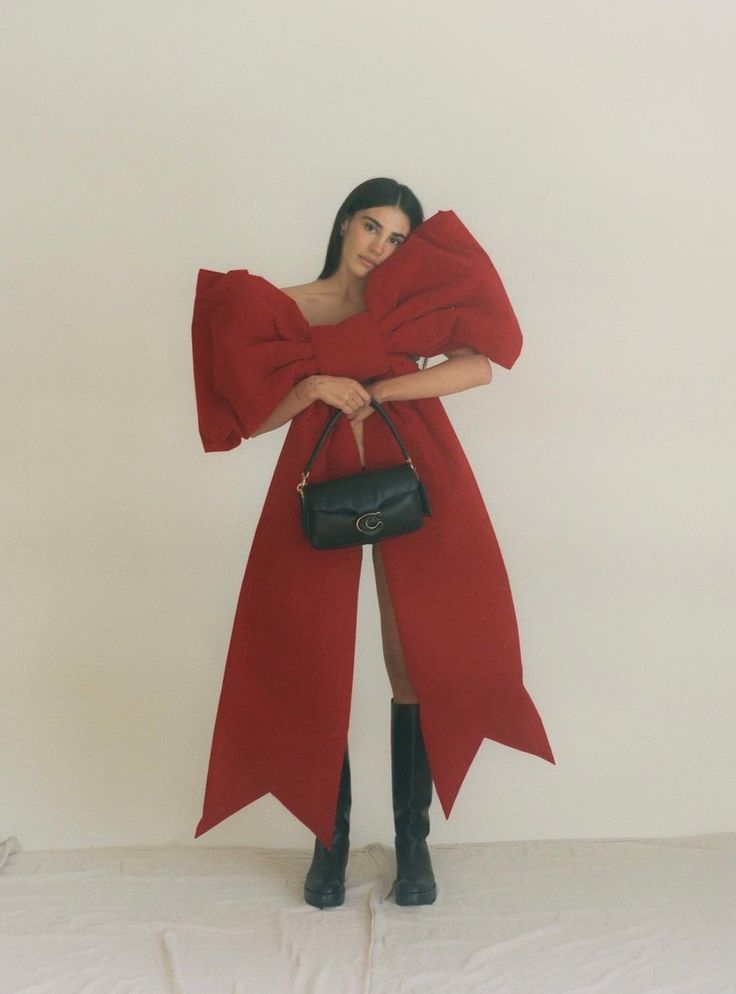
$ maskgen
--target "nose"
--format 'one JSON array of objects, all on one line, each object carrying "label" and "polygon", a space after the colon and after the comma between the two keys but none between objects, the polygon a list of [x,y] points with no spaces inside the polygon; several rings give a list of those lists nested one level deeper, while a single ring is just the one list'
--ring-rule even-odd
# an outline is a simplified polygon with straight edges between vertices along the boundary
[{"label": "nose", "polygon": [[377,258],[380,258],[384,253],[387,243],[387,237],[382,236],[381,233],[377,232],[371,244],[371,254]]}]

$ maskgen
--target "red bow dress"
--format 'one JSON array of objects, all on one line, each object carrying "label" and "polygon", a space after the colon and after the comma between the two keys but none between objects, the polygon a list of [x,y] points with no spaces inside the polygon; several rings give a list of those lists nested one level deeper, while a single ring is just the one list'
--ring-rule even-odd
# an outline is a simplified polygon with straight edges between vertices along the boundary
[{"label": "red bow dress", "polygon": [[[319,400],[292,419],[254,536],[237,607],[214,729],[202,816],[195,838],[264,794],[272,793],[326,845],[330,846],[351,703],[361,547],[316,551],[301,532],[297,482],[320,432],[334,409]],[[200,432],[205,451],[232,450],[259,427],[296,382],[316,372],[365,380],[418,372],[414,357],[439,355],[467,345],[509,369],[520,352],[523,337],[493,262],[453,211],[440,211],[415,228],[405,244],[366,277],[365,311],[330,326],[309,326],[294,300],[270,282],[245,270],[199,271],[192,324],[195,388]],[[436,791],[447,818],[483,737],[555,762],[541,719],[523,684],[517,623],[505,565],[477,483],[439,398],[386,403],[426,488],[433,512],[419,531],[382,541],[381,552],[409,677],[420,703],[422,728]],[[349,421],[341,418],[311,470],[310,483],[360,471],[360,459]],[[396,465],[402,457],[382,418],[373,415],[363,423],[366,468]]]}]

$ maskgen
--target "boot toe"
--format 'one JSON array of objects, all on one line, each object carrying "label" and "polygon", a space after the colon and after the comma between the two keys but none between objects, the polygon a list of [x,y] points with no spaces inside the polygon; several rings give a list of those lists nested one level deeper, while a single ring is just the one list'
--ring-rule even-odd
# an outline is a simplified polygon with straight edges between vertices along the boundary
[{"label": "boot toe", "polygon": [[345,888],[344,884],[335,883],[334,885],[327,885],[323,887],[311,888],[305,884],[304,893],[305,902],[312,906],[322,909],[323,908],[336,907],[342,905],[345,899]]},{"label": "boot toe", "polygon": [[395,886],[395,902],[401,906],[411,906],[428,905],[435,902],[437,894],[437,887],[434,881],[424,880],[420,881],[412,880],[397,880]]},{"label": "boot toe", "polygon": [[315,844],[315,854],[304,884],[304,898],[306,903],[319,908],[340,906],[345,901],[345,878],[348,859],[348,844],[346,839],[341,838],[340,842],[335,844],[331,852],[326,850],[318,840]]},{"label": "boot toe", "polygon": [[424,866],[410,866],[402,868],[397,877],[395,884],[395,899],[397,904],[404,906],[430,904],[435,901],[437,894],[437,888],[432,868],[427,861]]}]

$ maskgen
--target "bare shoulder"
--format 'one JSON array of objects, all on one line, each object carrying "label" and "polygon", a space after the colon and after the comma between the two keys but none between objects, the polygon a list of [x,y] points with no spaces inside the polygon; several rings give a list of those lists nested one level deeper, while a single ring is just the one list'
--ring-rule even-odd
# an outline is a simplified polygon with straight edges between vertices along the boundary
[{"label": "bare shoulder", "polygon": [[301,312],[308,324],[312,325],[320,323],[322,310],[318,296],[315,292],[317,281],[314,282],[282,288],[282,292],[292,298]]},{"label": "bare shoulder", "polygon": [[297,303],[301,303],[314,297],[321,281],[311,281],[313,282],[281,288],[282,292],[293,298]]},{"label": "bare shoulder", "polygon": [[322,279],[303,284],[281,288],[282,292],[289,296],[294,300],[309,324],[316,325],[336,324],[363,309],[362,301],[346,301],[338,296],[332,287]]}]

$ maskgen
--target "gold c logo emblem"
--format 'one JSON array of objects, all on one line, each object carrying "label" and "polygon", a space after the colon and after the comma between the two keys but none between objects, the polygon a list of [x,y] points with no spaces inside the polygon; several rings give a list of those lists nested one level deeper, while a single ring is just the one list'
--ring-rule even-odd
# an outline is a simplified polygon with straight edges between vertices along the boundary
[{"label": "gold c logo emblem", "polygon": [[371,534],[382,529],[384,525],[380,511],[375,511],[364,514],[356,520],[356,528],[362,533],[367,534]]}]

